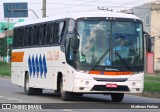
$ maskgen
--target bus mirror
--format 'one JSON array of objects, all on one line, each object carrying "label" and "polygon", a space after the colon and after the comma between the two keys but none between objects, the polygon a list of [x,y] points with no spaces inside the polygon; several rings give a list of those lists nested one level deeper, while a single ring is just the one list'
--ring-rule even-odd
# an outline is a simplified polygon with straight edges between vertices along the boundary
[{"label": "bus mirror", "polygon": [[70,42],[71,48],[74,50],[72,51],[77,51],[79,44],[79,42],[77,37],[75,33],[69,33]]},{"label": "bus mirror", "polygon": [[146,38],[146,50],[147,52],[151,52],[151,38]]},{"label": "bus mirror", "polygon": [[146,52],[151,52],[151,38],[149,34],[145,32],[144,35],[145,35],[146,43]]}]

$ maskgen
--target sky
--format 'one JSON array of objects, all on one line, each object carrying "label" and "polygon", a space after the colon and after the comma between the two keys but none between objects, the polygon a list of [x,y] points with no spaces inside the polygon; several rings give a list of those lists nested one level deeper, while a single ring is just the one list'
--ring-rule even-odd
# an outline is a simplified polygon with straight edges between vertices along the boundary
[{"label": "sky", "polygon": [[[103,8],[101,7],[106,8],[113,9],[113,11],[117,12],[117,11],[125,9],[129,9],[135,6],[143,5],[143,4],[147,2],[155,1],[157,0],[46,0],[46,14],[49,18],[50,17],[66,13],[73,12],[81,12],[88,11],[86,12],[98,11],[98,7]],[[5,17],[4,19],[3,8],[3,3],[23,2],[27,2],[28,4],[28,8],[34,10],[40,19],[41,17],[42,19],[42,1],[44,0],[0,0],[0,21],[6,21]],[[31,11],[28,12],[29,18],[23,18],[29,20],[33,19],[37,19],[36,18],[35,14]],[[14,21],[18,19],[12,18],[11,21]]]}]

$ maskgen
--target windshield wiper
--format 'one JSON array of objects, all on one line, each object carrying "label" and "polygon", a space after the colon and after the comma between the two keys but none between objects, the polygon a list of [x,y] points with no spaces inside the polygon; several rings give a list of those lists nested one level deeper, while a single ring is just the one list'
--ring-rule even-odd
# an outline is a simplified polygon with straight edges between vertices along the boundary
[{"label": "windshield wiper", "polygon": [[129,66],[125,60],[121,57],[119,53],[115,51],[115,53],[118,57],[123,63],[127,68],[128,70],[132,71],[131,67]]},{"label": "windshield wiper", "polygon": [[106,55],[106,53],[107,55],[112,48],[108,48],[110,49],[107,49],[104,53],[95,64],[90,70],[90,71],[96,68],[98,65]]},{"label": "windshield wiper", "polygon": [[[108,48],[100,58],[90,70],[90,71],[96,68],[98,65],[106,55],[107,53],[108,55],[109,51],[113,48],[109,48],[109,50]],[[123,63],[127,68],[128,70],[132,71],[131,67],[127,64],[127,62],[122,58],[118,52],[115,52],[115,53],[118,57]]]}]

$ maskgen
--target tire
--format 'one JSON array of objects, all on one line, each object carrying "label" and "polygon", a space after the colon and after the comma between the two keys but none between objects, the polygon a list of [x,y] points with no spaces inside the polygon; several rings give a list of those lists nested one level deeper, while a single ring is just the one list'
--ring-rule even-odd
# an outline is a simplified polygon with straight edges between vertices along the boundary
[{"label": "tire", "polygon": [[62,100],[64,101],[68,101],[72,99],[73,95],[73,93],[72,92],[68,92],[63,90],[63,79],[61,77],[60,86],[60,95]]},{"label": "tire", "polygon": [[82,96],[83,96],[83,93],[74,93],[74,96],[79,96],[77,97]]},{"label": "tire", "polygon": [[35,95],[36,93],[36,89],[34,88],[29,87],[29,77],[28,72],[25,77],[24,91],[27,95]]},{"label": "tire", "polygon": [[117,102],[121,102],[122,101],[124,97],[124,93],[112,93],[111,95],[112,101]]},{"label": "tire", "polygon": [[41,95],[43,91],[43,89],[37,88],[33,88],[36,89],[36,95]]}]

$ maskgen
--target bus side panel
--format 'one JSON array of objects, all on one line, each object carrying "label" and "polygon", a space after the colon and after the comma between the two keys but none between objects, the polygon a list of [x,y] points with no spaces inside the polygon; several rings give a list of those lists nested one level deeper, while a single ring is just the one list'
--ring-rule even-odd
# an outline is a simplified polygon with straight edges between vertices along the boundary
[{"label": "bus side panel", "polygon": [[19,86],[24,86],[24,71],[23,73],[24,65],[24,52],[22,50],[18,49],[19,50],[12,50],[12,57],[11,72],[11,82]]},{"label": "bus side panel", "polygon": [[19,53],[24,52],[24,54],[22,62],[12,62],[12,82],[20,86],[24,86],[25,74],[25,72],[28,72],[29,78],[29,86],[35,88],[52,89],[56,90],[57,88],[57,83],[58,73],[62,73],[64,86],[64,90],[67,91],[73,91],[74,73],[74,69],[67,64],[66,61],[65,54],[60,50],[60,46],[55,46],[51,47],[47,47],[33,48],[22,49],[18,49],[12,52],[17,52]]},{"label": "bus side panel", "polygon": [[[27,67],[29,74],[30,79],[29,77],[30,82],[29,83],[30,87],[38,88],[51,89],[57,89],[57,76],[58,72],[63,72],[64,74],[63,70],[65,70],[65,66],[67,65],[63,65],[62,62],[65,62],[64,54],[61,54],[60,47],[58,46],[55,46],[51,47],[46,47],[34,48],[26,49],[25,60],[25,65],[29,66]],[[28,70],[30,69],[30,65],[32,70]],[[30,63],[32,64],[29,64]]]},{"label": "bus side panel", "polygon": [[65,64],[64,65],[66,66],[62,66],[64,67],[59,70],[62,71],[63,79],[63,89],[66,91],[68,91],[72,92],[73,91],[74,81],[74,72],[75,70],[65,62],[66,58],[65,60],[65,54],[61,52],[61,59],[64,60]]},{"label": "bus side panel", "polygon": [[18,85],[18,71],[16,71],[17,67],[14,66],[16,65],[12,63],[11,72],[11,82],[17,85]]}]

